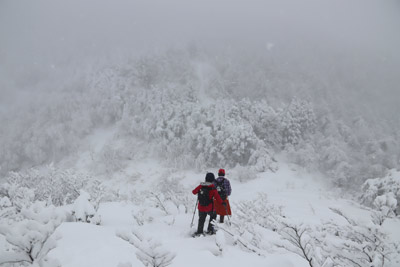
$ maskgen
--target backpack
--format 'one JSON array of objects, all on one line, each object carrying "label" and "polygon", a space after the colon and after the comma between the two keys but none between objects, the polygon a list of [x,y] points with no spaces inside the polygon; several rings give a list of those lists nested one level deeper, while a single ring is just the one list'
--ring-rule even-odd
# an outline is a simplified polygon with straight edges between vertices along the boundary
[{"label": "backpack", "polygon": [[201,206],[207,206],[211,204],[212,203],[212,199],[210,199],[209,194],[210,190],[212,190],[213,189],[209,186],[202,186],[199,191],[198,194],[198,200]]},{"label": "backpack", "polygon": [[222,200],[225,200],[227,197],[227,195],[224,184],[224,179],[219,179],[221,180],[216,180],[215,182],[216,188]]}]

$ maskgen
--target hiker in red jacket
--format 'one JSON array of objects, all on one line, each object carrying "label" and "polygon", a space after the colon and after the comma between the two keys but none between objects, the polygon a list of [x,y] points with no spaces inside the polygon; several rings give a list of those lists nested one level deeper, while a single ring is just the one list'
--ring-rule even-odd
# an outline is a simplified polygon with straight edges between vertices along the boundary
[{"label": "hiker in red jacket", "polygon": [[203,182],[192,191],[193,194],[198,195],[198,203],[199,217],[197,233],[196,231],[193,236],[197,236],[203,234],[204,225],[207,215],[210,215],[210,218],[207,230],[207,234],[215,234],[214,226],[212,225],[212,221],[215,220],[216,216],[214,203],[214,199],[217,203],[222,204],[222,200],[219,195],[213,183],[215,181],[215,177],[213,173],[207,173],[205,178],[205,182]]},{"label": "hiker in red jacket", "polygon": [[219,215],[220,219],[219,222],[222,223],[224,222],[224,216],[227,215],[231,215],[231,210],[228,197],[231,195],[232,189],[229,181],[225,176],[225,170],[223,169],[219,169],[218,173],[218,177],[214,182],[214,184],[217,190],[219,195],[223,202],[222,204],[219,203],[215,203],[216,214]]}]

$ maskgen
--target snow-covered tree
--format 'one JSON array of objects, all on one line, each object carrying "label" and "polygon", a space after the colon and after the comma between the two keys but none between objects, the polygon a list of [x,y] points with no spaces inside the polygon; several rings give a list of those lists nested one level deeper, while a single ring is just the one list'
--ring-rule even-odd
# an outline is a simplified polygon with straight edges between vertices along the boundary
[{"label": "snow-covered tree", "polygon": [[306,138],[315,131],[316,125],[316,117],[311,103],[294,98],[291,102],[288,107],[281,112],[281,133],[283,141],[283,146],[290,144],[295,145]]},{"label": "snow-covered tree", "polygon": [[[398,167],[400,158],[398,124],[356,103],[360,100],[350,93],[347,87],[331,77],[319,78],[313,73],[304,73],[304,68],[289,64],[277,64],[276,54],[235,53],[231,50],[215,52],[198,49],[172,49],[126,60],[113,65],[95,65],[78,72],[74,68],[67,69],[71,75],[67,80],[45,80],[41,70],[37,70],[39,79],[33,84],[27,83],[31,88],[24,99],[33,99],[10,110],[11,117],[0,113],[1,128],[0,133],[0,174],[5,175],[10,171],[19,173],[32,166],[42,166],[54,162],[55,166],[65,157],[79,152],[86,143],[85,138],[105,127],[113,127],[116,137],[105,143],[103,148],[92,152],[93,161],[92,169],[101,174],[109,174],[127,166],[128,162],[136,158],[157,156],[175,167],[195,167],[200,170],[206,167],[246,165],[255,166],[257,171],[275,170],[274,155],[285,149],[291,161],[311,169],[317,168],[333,177],[334,183],[346,189],[353,183],[355,189],[367,179],[381,176],[389,169]],[[59,69],[57,77],[62,77],[65,70]],[[361,94],[363,85],[355,88]],[[66,201],[77,197],[78,191]],[[66,199],[57,199],[61,204]]]}]

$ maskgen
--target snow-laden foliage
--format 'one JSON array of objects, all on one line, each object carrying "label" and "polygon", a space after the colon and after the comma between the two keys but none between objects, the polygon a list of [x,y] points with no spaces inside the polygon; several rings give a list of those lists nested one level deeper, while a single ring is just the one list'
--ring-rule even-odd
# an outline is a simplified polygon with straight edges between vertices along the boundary
[{"label": "snow-laden foliage", "polygon": [[165,267],[171,264],[176,255],[168,250],[158,241],[153,238],[146,237],[142,234],[136,229],[131,232],[131,233],[120,231],[116,235],[128,242],[136,248],[136,255],[138,259],[142,262],[144,266],[149,267]]},{"label": "snow-laden foliage", "polygon": [[395,170],[391,170],[388,175],[382,178],[369,179],[364,183],[362,188],[363,192],[361,199],[362,203],[374,208],[382,215],[385,217],[395,216],[400,214],[400,172]]},{"label": "snow-laden foliage", "polygon": [[[251,125],[242,114],[242,105],[230,100],[223,100],[217,103],[211,103],[204,106],[198,104],[199,99],[187,92],[174,88],[154,88],[146,90],[144,94],[140,92],[128,101],[125,106],[127,110],[123,119],[123,125],[127,133],[143,139],[152,144],[158,154],[171,158],[170,162],[178,167],[195,165],[199,168],[216,165],[233,167],[237,164],[249,165],[257,165],[260,171],[269,169],[273,163],[273,159],[267,145],[261,140],[262,136],[257,136]],[[141,114],[140,117],[134,114]]]},{"label": "snow-laden foliage", "polygon": [[20,217],[12,221],[0,220],[0,234],[4,236],[6,241],[6,245],[0,252],[0,264],[5,264],[11,266],[11,264],[18,264],[23,267],[26,264],[39,264],[40,267],[43,262],[47,262],[46,255],[55,245],[55,241],[52,235],[57,227],[66,219],[66,213],[53,206],[48,206],[43,202],[36,201],[28,207],[21,210]]},{"label": "snow-laden foliage", "polygon": [[33,168],[20,172],[11,172],[6,178],[6,182],[1,185],[0,190],[0,196],[7,196],[14,205],[20,209],[26,204],[35,200],[46,201],[57,206],[59,206],[72,203],[79,195],[80,190],[84,188],[99,197],[104,197],[98,194],[102,190],[99,182],[85,174],[78,173],[72,170],[56,168],[54,165],[47,165],[40,168]]},{"label": "snow-laden foliage", "polygon": [[392,243],[382,228],[380,224],[360,225],[355,218],[345,214],[341,210],[335,209],[330,209],[344,218],[347,223],[343,225],[339,225],[335,223],[328,222],[323,225],[320,230],[324,234],[317,236],[317,243],[322,249],[321,254],[329,257],[337,264],[345,266],[349,265],[354,266],[386,266],[391,263],[393,256],[398,254],[399,244]]},{"label": "snow-laden foliage", "polygon": [[[182,178],[175,177],[177,178],[166,178],[162,179],[160,183],[156,186],[154,191],[149,194],[154,201],[155,207],[161,207],[167,215],[176,215],[181,212],[188,213],[193,207],[193,198],[192,196],[181,183]],[[167,174],[164,175],[167,176]]]},{"label": "snow-laden foliage", "polygon": [[9,198],[5,196],[3,196],[0,200],[0,217],[3,218],[7,218],[16,214],[16,211],[11,202]]},{"label": "snow-laden foliage", "polygon": [[11,213],[19,212],[25,207],[29,207],[32,202],[33,202],[35,198],[35,194],[33,189],[26,187],[16,183],[11,184],[7,183],[1,185],[0,189],[0,193],[2,198],[2,206],[5,208],[15,210]]},{"label": "snow-laden foliage", "polygon": [[82,222],[100,224],[101,218],[98,216],[94,216],[96,215],[96,211],[94,205],[90,202],[91,198],[91,196],[86,192],[82,190],[81,189],[79,197],[76,199],[72,205],[72,216],[74,217],[75,221]]},{"label": "snow-laden foliage", "polygon": [[282,142],[283,145],[288,144],[297,145],[303,140],[309,137],[315,131],[316,127],[316,117],[314,113],[314,109],[309,102],[301,101],[294,99],[289,105],[282,113],[280,117],[281,119],[282,128],[281,132]]},{"label": "snow-laden foliage", "polygon": [[391,260],[398,252],[399,244],[393,244],[378,223],[367,225],[359,224],[356,219],[345,214],[339,209],[331,208],[331,211],[342,217],[344,222],[340,224],[331,220],[320,224],[306,224],[294,218],[290,218],[285,215],[282,208],[269,203],[266,195],[261,194],[254,200],[240,202],[235,208],[236,215],[232,220],[231,228],[217,224],[217,229],[223,231],[233,238],[234,242],[247,251],[253,252],[259,255],[282,249],[298,255],[304,259],[310,267],[329,266],[392,266]]}]

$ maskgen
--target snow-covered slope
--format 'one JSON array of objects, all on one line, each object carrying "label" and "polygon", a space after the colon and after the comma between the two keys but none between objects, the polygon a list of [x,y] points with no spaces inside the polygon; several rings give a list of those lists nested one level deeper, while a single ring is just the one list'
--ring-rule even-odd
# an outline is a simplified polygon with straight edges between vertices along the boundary
[{"label": "snow-covered slope", "polygon": [[[234,170],[227,172],[227,176],[231,181],[233,191],[230,199],[233,213],[231,218],[232,226],[228,225],[228,219],[216,235],[194,238],[190,236],[197,225],[197,212],[195,218],[195,227],[190,227],[196,200],[190,191],[204,179],[204,174],[168,170],[159,166],[153,162],[147,162],[130,167],[136,171],[136,179],[130,179],[122,176],[112,182],[111,186],[119,190],[122,195],[129,196],[126,201],[101,203],[97,213],[101,216],[101,225],[71,222],[62,224],[53,235],[57,240],[55,248],[49,252],[48,257],[59,261],[63,267],[80,267],[141,266],[141,250],[150,254],[159,251],[165,251],[172,259],[170,266],[272,266],[295,267],[310,266],[307,261],[295,253],[296,251],[286,243],[284,235],[278,231],[287,231],[281,228],[275,231],[268,229],[259,229],[261,224],[256,223],[259,218],[249,217],[247,221],[239,216],[239,206],[247,201],[254,203],[261,197],[267,206],[281,207],[282,213],[290,225],[302,227],[306,226],[316,231],[328,223],[334,223],[343,226],[349,224],[344,217],[335,212],[340,210],[345,216],[361,226],[371,225],[371,212],[348,200],[342,199],[329,192],[327,187],[316,177],[282,164],[280,170],[275,173],[263,173],[251,181],[240,182]],[[180,205],[164,196],[158,195],[160,201],[157,200],[156,185],[160,183],[160,177],[172,181],[168,186],[176,186],[175,190],[187,192],[187,202]],[[400,241],[399,220],[387,219],[382,230],[387,232],[393,241]],[[276,217],[277,213],[272,209],[268,209],[272,214],[259,214],[259,217]],[[398,254],[387,266],[398,266],[399,260]],[[312,233],[306,232],[304,236],[319,237],[327,233]],[[323,257],[323,253],[312,249],[313,257]],[[257,254],[244,246],[241,242],[256,250]],[[149,191],[153,191],[156,195],[152,195]],[[315,261],[314,266],[319,266]],[[258,193],[267,194],[263,196]]]}]

